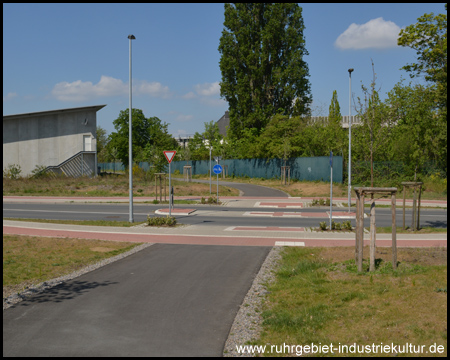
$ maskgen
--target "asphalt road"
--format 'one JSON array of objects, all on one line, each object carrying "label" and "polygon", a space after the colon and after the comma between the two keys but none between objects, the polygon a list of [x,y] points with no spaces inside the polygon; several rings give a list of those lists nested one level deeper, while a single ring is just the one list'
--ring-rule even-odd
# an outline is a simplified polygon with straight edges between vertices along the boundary
[{"label": "asphalt road", "polygon": [[[320,221],[327,220],[317,218],[263,217],[241,216],[245,212],[257,211],[262,212],[284,211],[291,212],[297,211],[320,212],[330,211],[328,207],[300,209],[249,208],[200,205],[189,204],[191,205],[174,205],[178,208],[199,209],[190,216],[176,216],[178,223],[189,225],[198,224],[232,226],[298,226],[317,227]],[[78,220],[100,220],[129,221],[129,204],[110,204],[106,203],[90,204],[77,203],[55,204],[7,204],[3,203],[3,216],[9,218],[63,219]],[[422,208],[420,214],[420,223],[422,227],[447,228],[447,209],[430,209]],[[144,222],[149,214],[153,214],[155,210],[167,207],[167,205],[135,204],[133,213],[135,222]],[[391,226],[391,208],[376,208],[376,221],[378,226]],[[396,220],[398,227],[403,225],[402,209],[397,209]],[[406,212],[406,223],[409,227],[411,221],[412,208],[408,208]],[[369,226],[369,218],[365,218],[365,226]],[[333,211],[343,211],[343,209],[334,207]],[[355,219],[351,219],[352,226],[356,226]],[[367,214],[370,209],[365,209]]]},{"label": "asphalt road", "polygon": [[270,249],[270,247],[214,246],[156,244],[135,254],[69,281],[35,296],[30,300],[19,303],[3,312],[3,356],[221,356],[226,339],[237,311]]}]

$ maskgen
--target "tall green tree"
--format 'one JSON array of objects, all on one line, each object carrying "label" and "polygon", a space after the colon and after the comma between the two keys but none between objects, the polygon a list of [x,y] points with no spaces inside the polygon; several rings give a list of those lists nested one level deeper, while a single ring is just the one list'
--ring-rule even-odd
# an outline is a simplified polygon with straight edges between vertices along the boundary
[{"label": "tall green tree", "polygon": [[[416,51],[417,57],[417,63],[405,65],[402,69],[406,70],[412,77],[420,75],[425,75],[425,79],[437,83],[447,81],[447,14],[439,14],[436,16],[432,13],[419,17],[417,23],[409,26],[399,32],[398,45],[408,47]],[[447,3],[445,7],[447,12]]]},{"label": "tall green tree", "polygon": [[[177,142],[168,132],[168,124],[161,122],[160,118],[154,117],[146,118],[142,110],[132,108],[132,157],[134,162],[147,161],[157,164],[159,171],[163,165],[163,161],[164,157],[163,150],[173,150],[179,147]],[[116,132],[111,133],[108,147],[117,149],[117,157],[127,168],[129,164],[129,110],[120,111],[119,117],[113,121]]]},{"label": "tall green tree", "polygon": [[340,126],[341,125],[342,117],[340,110],[340,106],[338,101],[337,92],[335,89],[333,92],[331,103],[329,107],[329,113],[328,117],[329,123],[335,123],[339,125]]},{"label": "tall green tree", "polygon": [[433,161],[440,169],[445,169],[447,161],[447,136],[446,132],[447,126],[446,122],[439,116],[435,106],[433,87],[418,84],[405,86],[401,80],[389,93],[388,102],[391,108],[396,110],[394,117],[398,119],[392,135],[392,140],[393,155],[395,160],[403,161],[409,170],[410,175],[416,171],[419,173],[424,170],[423,166],[428,162]]},{"label": "tall green tree", "polygon": [[[400,32],[398,40],[398,45],[411,48],[416,51],[417,57],[417,62],[405,65],[402,69],[406,70],[412,77],[424,75],[426,80],[432,82],[435,86],[435,95],[436,101],[440,110],[440,114],[443,118],[447,118],[447,14],[439,14],[435,16],[431,13],[419,17],[417,23],[408,26]],[[447,4],[445,4],[445,9],[447,12]]]},{"label": "tall green tree", "polygon": [[230,123],[229,132],[236,137],[240,137],[244,129],[256,129],[258,133],[265,127],[271,117],[276,114],[289,115],[301,115],[309,113],[312,100],[309,79],[309,70],[304,58],[307,54],[303,32],[305,27],[302,16],[302,9],[297,4],[277,3],[235,3],[225,5],[225,15],[224,28],[220,41],[219,50],[221,57],[219,65],[222,73],[221,94],[228,102],[230,111]]}]

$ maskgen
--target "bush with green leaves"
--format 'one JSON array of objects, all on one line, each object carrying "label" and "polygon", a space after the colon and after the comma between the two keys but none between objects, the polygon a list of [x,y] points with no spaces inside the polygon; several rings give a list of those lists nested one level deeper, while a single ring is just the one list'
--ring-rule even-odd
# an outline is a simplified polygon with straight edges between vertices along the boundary
[{"label": "bush with green leaves", "polygon": [[165,217],[151,217],[150,214],[147,218],[147,222],[149,226],[166,226],[171,227],[176,225],[176,218],[174,217],[169,216]]},{"label": "bush with green leaves", "polygon": [[21,170],[21,169],[20,165],[16,164],[8,164],[8,167],[4,169],[3,170],[3,178],[16,179],[20,178]]},{"label": "bush with green leaves", "polygon": [[203,197],[201,199],[201,204],[218,204],[217,198],[215,197],[210,196],[207,200]]},{"label": "bush with green leaves", "polygon": [[33,169],[31,173],[31,177],[35,178],[39,178],[50,177],[52,173],[51,172],[49,173],[46,172],[47,166],[43,165],[36,165],[34,169]]},{"label": "bush with green leaves", "polygon": [[342,226],[343,224],[343,229],[350,231],[352,231],[352,228],[351,221],[349,220],[345,221],[343,221]]}]

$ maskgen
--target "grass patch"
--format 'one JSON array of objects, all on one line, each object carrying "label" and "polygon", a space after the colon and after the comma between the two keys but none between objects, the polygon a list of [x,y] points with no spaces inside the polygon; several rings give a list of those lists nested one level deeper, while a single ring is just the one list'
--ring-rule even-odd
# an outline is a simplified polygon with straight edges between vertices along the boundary
[{"label": "grass patch", "polygon": [[16,235],[7,235],[3,234],[3,298],[23,290],[27,287],[54,278],[65,275],[91,264],[130,250],[141,243],[133,243],[96,240],[41,237],[35,237]]},{"label": "grass patch", "polygon": [[[124,197],[129,195],[129,181],[126,177],[122,176],[105,175],[91,178],[87,177],[72,178],[64,177],[34,178],[21,178],[15,179],[3,178],[3,196],[8,196],[12,195],[17,196],[75,196],[92,197]],[[196,183],[173,180],[171,184],[174,189],[174,196],[210,196],[209,184]],[[133,177],[133,197],[155,197],[156,190],[155,186],[154,177]],[[239,196],[239,190],[223,186],[219,186],[219,191],[222,195],[235,196]],[[168,178],[165,187],[165,192],[168,199],[169,193]],[[162,196],[164,196],[164,186],[162,189]],[[160,190],[158,187],[158,199]]]},{"label": "grass patch", "polygon": [[[116,174],[103,174],[103,176],[94,177],[68,178],[64,177],[3,179],[3,196],[13,195],[18,196],[24,195],[45,196],[119,196],[123,197],[129,195],[129,185],[127,176]],[[330,191],[330,182],[318,181],[298,181],[293,179],[289,185],[282,185],[280,179],[272,179],[241,177],[229,177],[218,181],[227,181],[260,185],[281,190],[294,197],[329,197]],[[210,184],[180,181],[172,178],[172,184],[175,196],[210,196]],[[439,179],[435,177],[431,177],[424,180],[424,190],[422,194],[422,199],[438,199],[447,200],[446,179]],[[155,184],[154,177],[146,175],[133,177],[133,197],[155,197]],[[347,185],[333,182],[333,195],[337,197],[347,197]],[[238,196],[240,191],[219,184],[219,191],[222,196]],[[210,180],[208,175],[194,175],[194,179]],[[409,187],[406,191],[406,196],[409,200],[414,195]],[[169,194],[168,180],[165,187],[167,197]],[[399,187],[398,200],[403,197]],[[378,183],[380,187],[387,184]],[[164,187],[161,192],[164,194]]]},{"label": "grass patch", "polygon": [[[378,248],[376,256],[377,260],[377,267],[375,272],[368,273],[368,260],[364,261],[365,267],[362,273],[357,273],[354,257],[354,248],[307,248],[285,247],[283,251],[275,282],[269,286],[262,314],[263,320],[263,329],[260,339],[254,344],[263,345],[301,344],[348,345],[393,344],[403,345],[407,343],[415,345],[426,345],[426,349],[435,343],[446,347],[442,357],[447,355],[447,248],[398,248],[399,265],[396,271],[392,270],[391,248]],[[379,353],[366,356],[393,356]],[[365,246],[364,253],[368,259],[369,248]],[[265,352],[265,356],[283,355]]]},{"label": "grass patch", "polygon": [[[341,224],[342,223],[334,223],[333,225],[334,219],[332,222],[332,228],[333,229],[329,230],[329,221],[319,222],[319,227],[310,228],[315,231],[336,233],[343,232],[355,232],[355,228],[351,226],[350,221],[345,221]],[[407,226],[405,230],[403,227],[396,227],[396,234],[420,234],[443,233],[447,233],[447,228],[442,228],[426,227],[413,231]],[[379,234],[383,233],[392,234],[392,226],[383,227],[376,226],[376,233]],[[369,232],[371,227],[364,227],[365,231]]]}]

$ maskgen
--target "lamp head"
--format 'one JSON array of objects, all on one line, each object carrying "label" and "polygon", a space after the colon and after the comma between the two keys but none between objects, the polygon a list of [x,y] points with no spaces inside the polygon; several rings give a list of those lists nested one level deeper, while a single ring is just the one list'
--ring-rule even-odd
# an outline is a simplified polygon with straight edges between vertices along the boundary
[{"label": "lamp head", "polygon": [[351,74],[351,72],[355,71],[353,70],[355,69],[352,68],[348,69],[349,74]]},{"label": "lamp head", "polygon": [[128,35],[128,39],[135,39],[135,36],[133,35]]}]

